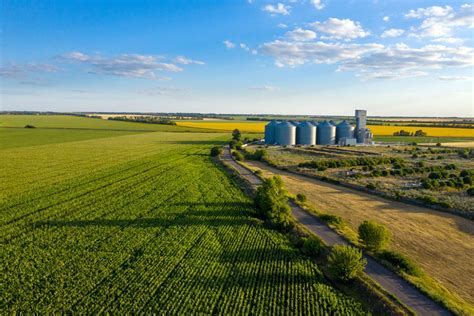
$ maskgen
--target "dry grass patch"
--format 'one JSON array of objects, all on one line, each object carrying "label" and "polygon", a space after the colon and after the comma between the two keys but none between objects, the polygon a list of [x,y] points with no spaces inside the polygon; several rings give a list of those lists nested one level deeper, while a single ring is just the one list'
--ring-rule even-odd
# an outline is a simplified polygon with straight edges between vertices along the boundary
[{"label": "dry grass patch", "polygon": [[474,252],[474,225],[473,221],[456,216],[432,210],[387,200],[357,191],[277,170],[257,162],[249,161],[248,164],[262,169],[266,177],[277,173],[281,175],[289,192],[293,194],[302,193],[306,195],[309,203],[327,213],[341,216],[350,227],[355,231],[361,222],[365,220],[373,220],[387,226],[393,234],[392,248],[414,259],[426,272],[437,280],[449,290],[458,295],[468,302],[474,301],[474,284],[471,277],[474,273],[474,268],[471,257]]}]

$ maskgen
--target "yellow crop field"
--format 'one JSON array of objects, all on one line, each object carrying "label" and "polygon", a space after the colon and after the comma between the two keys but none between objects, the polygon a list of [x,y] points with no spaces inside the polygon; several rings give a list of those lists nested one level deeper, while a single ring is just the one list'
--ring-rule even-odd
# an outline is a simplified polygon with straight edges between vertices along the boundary
[{"label": "yellow crop field", "polygon": [[177,125],[180,126],[200,128],[227,131],[231,131],[238,128],[241,132],[252,133],[264,133],[264,127],[268,122],[259,122],[237,121],[177,121]]},{"label": "yellow crop field", "polygon": [[452,128],[430,127],[423,127],[401,126],[393,126],[373,125],[369,126],[369,127],[374,135],[381,136],[392,135],[396,132],[402,129],[409,132],[414,132],[420,129],[427,133],[427,136],[444,137],[474,137],[474,129],[460,128]]},{"label": "yellow crop field", "polygon": [[[401,126],[370,125],[369,127],[375,136],[391,136],[395,132],[399,131],[402,129],[409,132],[414,132],[420,129],[427,133],[428,136],[443,137],[474,137],[474,129],[460,128],[423,127]],[[268,122],[229,121],[178,121],[176,125],[189,127],[210,129],[226,131],[231,131],[234,129],[238,129],[242,132],[251,133],[264,133],[264,127]]]}]

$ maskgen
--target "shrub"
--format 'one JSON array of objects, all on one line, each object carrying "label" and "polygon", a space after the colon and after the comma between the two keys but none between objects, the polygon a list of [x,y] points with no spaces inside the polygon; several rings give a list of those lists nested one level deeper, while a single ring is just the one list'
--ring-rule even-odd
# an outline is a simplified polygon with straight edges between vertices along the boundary
[{"label": "shrub", "polygon": [[438,203],[441,207],[448,208],[453,208],[453,206],[450,202],[446,201],[442,201]]},{"label": "shrub", "polygon": [[441,177],[441,175],[437,172],[431,172],[428,176],[428,178],[433,179],[440,179]]},{"label": "shrub", "polygon": [[466,185],[471,185],[472,183],[472,178],[470,176],[466,176],[462,178],[463,183]]},{"label": "shrub", "polygon": [[317,257],[322,253],[324,249],[324,245],[320,239],[318,237],[314,236],[309,236],[311,237],[304,238],[303,241],[302,249],[303,253],[304,253],[312,257]]},{"label": "shrub", "polygon": [[438,147],[441,147],[441,143],[436,143],[437,148]]},{"label": "shrub", "polygon": [[291,211],[288,205],[288,198],[286,190],[284,188],[283,183],[280,177],[276,176],[276,177],[265,179],[262,184],[257,190],[255,198],[255,202],[258,211],[261,216],[269,220],[274,226],[284,229],[290,227],[292,223],[290,213]]},{"label": "shrub", "polygon": [[423,196],[416,198],[419,200],[425,203],[432,204],[433,204],[437,203],[437,199],[434,197],[426,195],[427,196]]},{"label": "shrub", "polygon": [[371,190],[375,190],[376,189],[376,185],[373,183],[369,183],[366,185],[366,189],[367,188]]},{"label": "shrub", "polygon": [[414,276],[422,276],[422,270],[412,261],[408,258],[401,254],[397,252],[388,250],[384,250],[378,254],[378,257],[388,262],[392,265],[398,270],[400,270]]},{"label": "shrub", "polygon": [[27,125],[24,126],[24,128],[35,128],[35,126],[27,124]]},{"label": "shrub", "polygon": [[471,174],[469,170],[464,170],[460,172],[460,176],[463,177],[470,176],[470,174]]},{"label": "shrub", "polygon": [[329,268],[333,276],[337,279],[345,282],[353,279],[364,270],[365,266],[367,265],[367,261],[362,257],[362,251],[354,247],[345,245],[337,245],[333,247],[331,252],[328,258]]},{"label": "shrub", "polygon": [[382,249],[390,242],[391,236],[390,231],[384,225],[378,224],[372,221],[364,221],[358,228],[359,237],[362,241],[367,249],[374,251],[378,251]]},{"label": "shrub", "polygon": [[303,193],[298,193],[296,197],[297,201],[302,202],[303,202],[303,203],[307,201],[307,199],[306,195],[302,194]]},{"label": "shrub", "polygon": [[236,151],[235,151],[231,154],[234,156],[235,160],[239,161],[243,161],[244,159],[244,157],[240,152]]},{"label": "shrub", "polygon": [[469,196],[474,196],[474,187],[471,187],[466,190],[468,191],[466,191]]},{"label": "shrub", "polygon": [[323,214],[319,216],[320,219],[329,224],[331,224],[337,227],[341,227],[343,224],[343,220],[340,216],[328,214]]},{"label": "shrub", "polygon": [[260,176],[264,174],[263,173],[261,170],[256,170],[255,173],[256,174]]},{"label": "shrub", "polygon": [[211,149],[210,155],[214,157],[219,156],[222,152],[222,148],[217,146],[216,146],[212,148]]}]

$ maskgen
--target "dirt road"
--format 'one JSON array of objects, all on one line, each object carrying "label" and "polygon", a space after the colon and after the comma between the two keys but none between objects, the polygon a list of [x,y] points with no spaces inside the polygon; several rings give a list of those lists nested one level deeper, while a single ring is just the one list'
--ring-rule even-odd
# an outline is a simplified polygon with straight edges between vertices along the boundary
[{"label": "dirt road", "polygon": [[[403,303],[420,315],[451,315],[448,311],[427,297],[407,282],[397,275],[384,267],[371,258],[366,256],[368,263],[365,272],[368,276],[375,280],[389,292],[396,296]],[[320,237],[323,241],[329,245],[348,243],[343,238],[329,228],[317,218],[305,211],[292,202],[290,205],[294,216],[300,223],[304,225],[311,231]],[[258,186],[262,181],[250,171],[233,160],[230,154],[230,150],[226,148],[223,155],[223,159],[234,168],[238,171],[242,171],[242,176],[255,186]]]}]

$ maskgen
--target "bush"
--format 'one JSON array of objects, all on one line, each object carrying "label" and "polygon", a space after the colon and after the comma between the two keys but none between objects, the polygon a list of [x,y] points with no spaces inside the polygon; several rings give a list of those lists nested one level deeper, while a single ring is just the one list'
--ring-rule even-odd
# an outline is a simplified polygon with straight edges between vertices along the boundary
[{"label": "bush", "polygon": [[331,224],[337,227],[341,227],[343,224],[343,220],[340,216],[328,214],[323,214],[319,216],[320,219],[329,224]]},{"label": "bush", "polygon": [[469,196],[474,196],[474,187],[471,187],[466,190],[468,191],[466,191]]},{"label": "bush", "polygon": [[435,204],[439,201],[434,197],[430,196],[420,196],[422,197],[418,197],[417,199],[425,203],[431,204]]},{"label": "bush", "polygon": [[450,202],[446,201],[442,201],[437,204],[441,206],[441,207],[448,208],[453,208],[453,206]]},{"label": "bush", "polygon": [[388,262],[398,270],[400,270],[414,276],[422,276],[422,270],[413,262],[410,259],[399,253],[394,251],[385,250],[378,254],[379,258]]},{"label": "bush", "polygon": [[307,199],[306,195],[302,194],[303,193],[298,193],[296,197],[297,201],[302,202],[303,202],[303,203],[307,201]]},{"label": "bush", "polygon": [[315,236],[309,236],[311,237],[304,238],[303,241],[302,249],[303,253],[312,257],[317,257],[322,253],[324,249],[324,245],[320,239]]},{"label": "bush", "polygon": [[211,149],[210,155],[214,157],[219,156],[222,152],[222,148],[217,146],[216,146],[212,148]]},{"label": "bush", "polygon": [[24,128],[35,128],[35,126],[27,124],[27,125],[24,126]]},{"label": "bush", "polygon": [[329,268],[333,276],[337,279],[345,282],[353,279],[364,270],[365,266],[367,265],[367,261],[362,257],[362,251],[354,247],[345,245],[337,245],[333,247],[331,252],[328,258]]},{"label": "bush", "polygon": [[231,154],[234,156],[235,160],[239,161],[243,161],[244,159],[244,157],[240,152],[236,151],[235,151]]},{"label": "bush", "polygon": [[358,228],[359,237],[364,244],[367,249],[374,251],[378,251],[384,248],[390,242],[391,236],[390,231],[384,225],[378,224],[372,221],[364,221]]},{"label": "bush", "polygon": [[262,176],[263,174],[264,173],[260,170],[256,170],[255,173],[257,175]]},{"label": "bush", "polygon": [[367,188],[371,190],[375,190],[376,189],[376,185],[373,183],[369,183],[366,185],[366,189]]},{"label": "bush", "polygon": [[285,229],[290,227],[292,224],[290,207],[288,205],[288,198],[286,190],[284,188],[283,182],[280,177],[276,176],[276,177],[265,179],[262,184],[257,190],[255,198],[255,202],[259,214],[266,219],[267,219],[276,227]]}]

